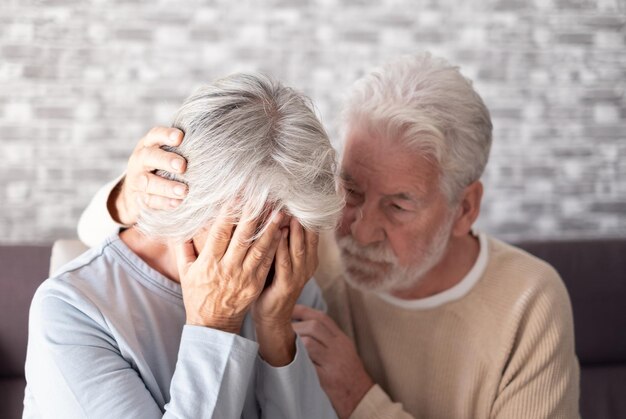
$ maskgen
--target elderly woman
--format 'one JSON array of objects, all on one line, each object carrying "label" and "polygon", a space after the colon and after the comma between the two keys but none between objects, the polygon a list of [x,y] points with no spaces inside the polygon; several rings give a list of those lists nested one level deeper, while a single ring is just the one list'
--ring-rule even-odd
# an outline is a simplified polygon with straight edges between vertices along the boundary
[{"label": "elderly woman", "polygon": [[[200,89],[185,102],[175,116],[173,126],[186,133],[182,145],[168,148],[188,161],[185,175],[163,172],[158,174],[187,184],[188,194],[179,206],[169,210],[144,209],[136,225],[112,236],[64,267],[62,272],[44,282],[35,295],[31,306],[26,371],[27,382],[24,417],[154,418],[158,417],[219,418],[296,418],[335,417],[334,411],[320,387],[314,367],[290,323],[295,303],[324,308],[318,288],[309,279],[316,268],[317,231],[334,226],[343,202],[336,192],[334,177],[335,154],[322,127],[303,96],[262,75],[233,75]],[[159,182],[163,179],[156,174],[144,181]]]}]

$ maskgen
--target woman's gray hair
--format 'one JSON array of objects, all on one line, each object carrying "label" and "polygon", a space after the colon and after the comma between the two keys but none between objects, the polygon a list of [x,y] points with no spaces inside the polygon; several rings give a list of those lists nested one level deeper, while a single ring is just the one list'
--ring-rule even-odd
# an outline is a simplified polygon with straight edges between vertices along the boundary
[{"label": "woman's gray hair", "polygon": [[348,98],[343,115],[344,131],[357,126],[361,126],[390,141],[396,141],[433,159],[439,165],[442,192],[447,196],[450,205],[458,201],[462,189],[481,177],[487,162],[492,140],[492,125],[489,112],[482,99],[472,87],[472,82],[461,74],[458,67],[450,65],[447,61],[431,56],[428,52],[414,55],[402,56],[365,76],[355,83],[353,90]]},{"label": "woman's gray hair", "polygon": [[250,209],[249,218],[268,218],[268,211],[283,210],[296,217],[305,228],[317,231],[334,228],[344,203],[336,188],[336,156],[323,127],[313,111],[310,101],[303,95],[263,74],[234,74],[199,89],[187,99],[175,115],[172,125],[185,133],[181,146],[163,148],[179,154],[187,160],[187,169],[183,176],[165,172],[159,174],[188,184],[188,195],[177,208],[170,210],[145,210],[140,214],[138,225],[140,230],[151,236],[179,240],[189,240],[218,215],[221,209],[228,208],[228,215],[237,221],[242,215],[244,206]]}]

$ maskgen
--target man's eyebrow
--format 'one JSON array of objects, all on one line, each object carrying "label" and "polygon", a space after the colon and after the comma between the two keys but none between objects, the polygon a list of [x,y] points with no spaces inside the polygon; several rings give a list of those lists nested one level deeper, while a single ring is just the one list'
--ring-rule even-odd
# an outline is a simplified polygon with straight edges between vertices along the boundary
[{"label": "man's eyebrow", "polygon": [[339,177],[341,181],[342,185],[347,186],[355,187],[357,186],[355,181],[354,180],[349,174],[345,172],[341,172],[339,176]]},{"label": "man's eyebrow", "polygon": [[399,193],[387,195],[388,198],[397,199],[414,202],[416,202],[416,203],[420,201],[420,199],[412,194],[403,192]]},{"label": "man's eyebrow", "polygon": [[349,182],[353,182],[353,180],[351,176],[347,173],[342,171],[340,174],[340,178],[344,181]]}]

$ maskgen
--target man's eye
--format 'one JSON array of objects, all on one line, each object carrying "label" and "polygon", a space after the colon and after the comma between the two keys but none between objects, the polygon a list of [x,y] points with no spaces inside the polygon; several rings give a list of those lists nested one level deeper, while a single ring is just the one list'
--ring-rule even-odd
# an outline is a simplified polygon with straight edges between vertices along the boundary
[{"label": "man's eye", "polygon": [[394,211],[403,212],[409,211],[408,210],[396,204],[392,204],[391,206]]}]

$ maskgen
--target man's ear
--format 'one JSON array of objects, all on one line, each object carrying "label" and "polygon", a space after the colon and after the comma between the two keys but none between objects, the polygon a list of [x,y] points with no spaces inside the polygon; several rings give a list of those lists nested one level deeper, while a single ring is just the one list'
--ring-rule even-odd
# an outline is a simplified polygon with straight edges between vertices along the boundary
[{"label": "man's ear", "polygon": [[478,217],[483,193],[483,184],[479,180],[472,183],[465,188],[462,193],[462,197],[458,208],[455,222],[453,228],[453,235],[459,237],[469,234],[472,226]]}]

